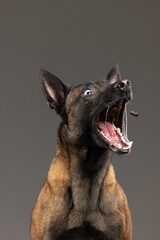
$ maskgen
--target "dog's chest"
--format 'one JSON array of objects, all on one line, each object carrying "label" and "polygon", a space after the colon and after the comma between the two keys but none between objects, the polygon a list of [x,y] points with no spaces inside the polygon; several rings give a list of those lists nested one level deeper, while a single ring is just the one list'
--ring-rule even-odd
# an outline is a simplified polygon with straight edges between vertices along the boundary
[{"label": "dog's chest", "polygon": [[68,230],[69,229],[76,227],[79,227],[85,225],[87,223],[88,223],[92,226],[99,230],[104,231],[106,231],[106,227],[107,223],[106,224],[105,218],[98,210],[92,211],[86,211],[86,212],[75,210],[77,209],[74,209],[70,212],[67,225]]},{"label": "dog's chest", "polygon": [[101,190],[102,180],[98,175],[96,178],[92,179],[93,180],[89,179],[82,178],[80,174],[77,174],[76,177],[72,183],[72,195],[73,207],[69,214],[67,226],[68,229],[82,226],[86,223],[88,223],[97,229],[102,230],[100,231],[105,231],[106,227],[106,221],[105,217],[101,212],[99,205],[99,197]]},{"label": "dog's chest", "polygon": [[[71,183],[71,188],[72,208],[68,214],[66,228],[69,229],[80,227],[88,224],[103,232],[107,234],[112,231],[117,234],[119,230],[119,220],[115,221],[115,217],[110,213],[109,213],[112,207],[112,203],[108,204],[108,200],[106,199],[102,206],[101,202],[102,194],[102,190],[104,187],[104,180],[109,173],[108,169],[109,165],[108,166],[108,161],[102,161],[103,165],[100,166],[98,171],[94,174],[90,175],[85,173],[88,166],[85,164],[85,169],[80,166],[82,166],[75,158],[74,161],[71,161],[70,169]],[[105,214],[103,208],[105,204]],[[106,159],[105,154],[102,158]],[[96,158],[100,161],[102,159]]]}]

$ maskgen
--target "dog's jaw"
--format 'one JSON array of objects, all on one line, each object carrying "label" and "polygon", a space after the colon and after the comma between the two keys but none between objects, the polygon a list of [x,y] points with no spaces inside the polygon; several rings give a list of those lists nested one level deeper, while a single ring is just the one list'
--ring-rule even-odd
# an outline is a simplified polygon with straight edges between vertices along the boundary
[{"label": "dog's jaw", "polygon": [[125,98],[120,100],[115,104],[111,106],[106,108],[98,114],[98,116],[96,119],[95,124],[96,134],[99,139],[109,146],[110,149],[115,152],[124,153],[129,153],[133,142],[128,140],[127,135],[127,108],[126,110],[127,102],[131,99],[127,98]]}]

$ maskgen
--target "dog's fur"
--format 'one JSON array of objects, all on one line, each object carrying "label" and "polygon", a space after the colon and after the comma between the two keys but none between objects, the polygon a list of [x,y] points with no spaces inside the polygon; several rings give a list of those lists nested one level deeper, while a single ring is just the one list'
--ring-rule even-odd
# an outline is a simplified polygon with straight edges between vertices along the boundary
[{"label": "dog's fur", "polygon": [[[33,210],[31,224],[31,236],[32,240],[72,240],[131,240],[132,236],[132,229],[131,218],[126,196],[121,187],[116,180],[114,170],[110,161],[111,151],[107,146],[96,137],[93,128],[93,120],[98,109],[102,108],[106,105],[112,104],[116,100],[131,95],[131,88],[124,92],[119,90],[117,84],[121,81],[118,68],[115,65],[108,74],[106,79],[95,83],[91,82],[70,88],[63,83],[58,77],[43,69],[41,70],[40,77],[42,81],[43,89],[49,107],[55,109],[62,119],[58,133],[58,144],[56,154],[51,164],[47,178],[40,192],[35,206]],[[85,95],[84,93],[88,89],[92,90],[92,95]]]}]

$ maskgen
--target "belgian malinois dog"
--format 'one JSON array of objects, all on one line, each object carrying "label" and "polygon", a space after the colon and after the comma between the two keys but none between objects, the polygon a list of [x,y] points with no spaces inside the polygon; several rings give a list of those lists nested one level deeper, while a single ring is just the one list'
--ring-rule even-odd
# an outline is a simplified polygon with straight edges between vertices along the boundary
[{"label": "belgian malinois dog", "polygon": [[40,70],[40,78],[42,82],[43,90],[50,108],[55,109],[62,119],[58,132],[58,144],[56,154],[51,164],[46,181],[42,187],[32,214],[31,227],[31,240],[131,240],[132,236],[132,230],[131,217],[126,196],[121,187],[116,180],[114,170],[110,160],[111,151],[124,154],[130,152],[132,142],[128,141],[127,134],[126,109],[127,102],[132,98],[131,84],[129,80],[121,80],[118,65],[114,65],[105,79],[97,82],[90,82],[73,87],[68,87],[55,75],[44,69]]}]

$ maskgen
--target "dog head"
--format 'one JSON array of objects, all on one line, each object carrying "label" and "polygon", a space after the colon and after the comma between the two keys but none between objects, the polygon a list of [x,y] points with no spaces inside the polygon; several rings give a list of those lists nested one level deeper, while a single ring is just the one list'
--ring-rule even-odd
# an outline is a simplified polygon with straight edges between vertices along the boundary
[{"label": "dog head", "polygon": [[115,152],[123,153],[127,153],[130,151],[132,143],[127,139],[127,114],[126,110],[127,102],[131,100],[132,96],[131,84],[129,80],[121,80],[121,78],[118,65],[114,65],[104,80],[96,82],[90,82],[73,87],[68,87],[55,75],[44,69],[40,70],[40,78],[42,82],[43,90],[50,108],[55,110],[61,117],[66,127],[66,135],[67,141],[71,144],[92,147],[100,147],[106,149],[110,149]]}]

